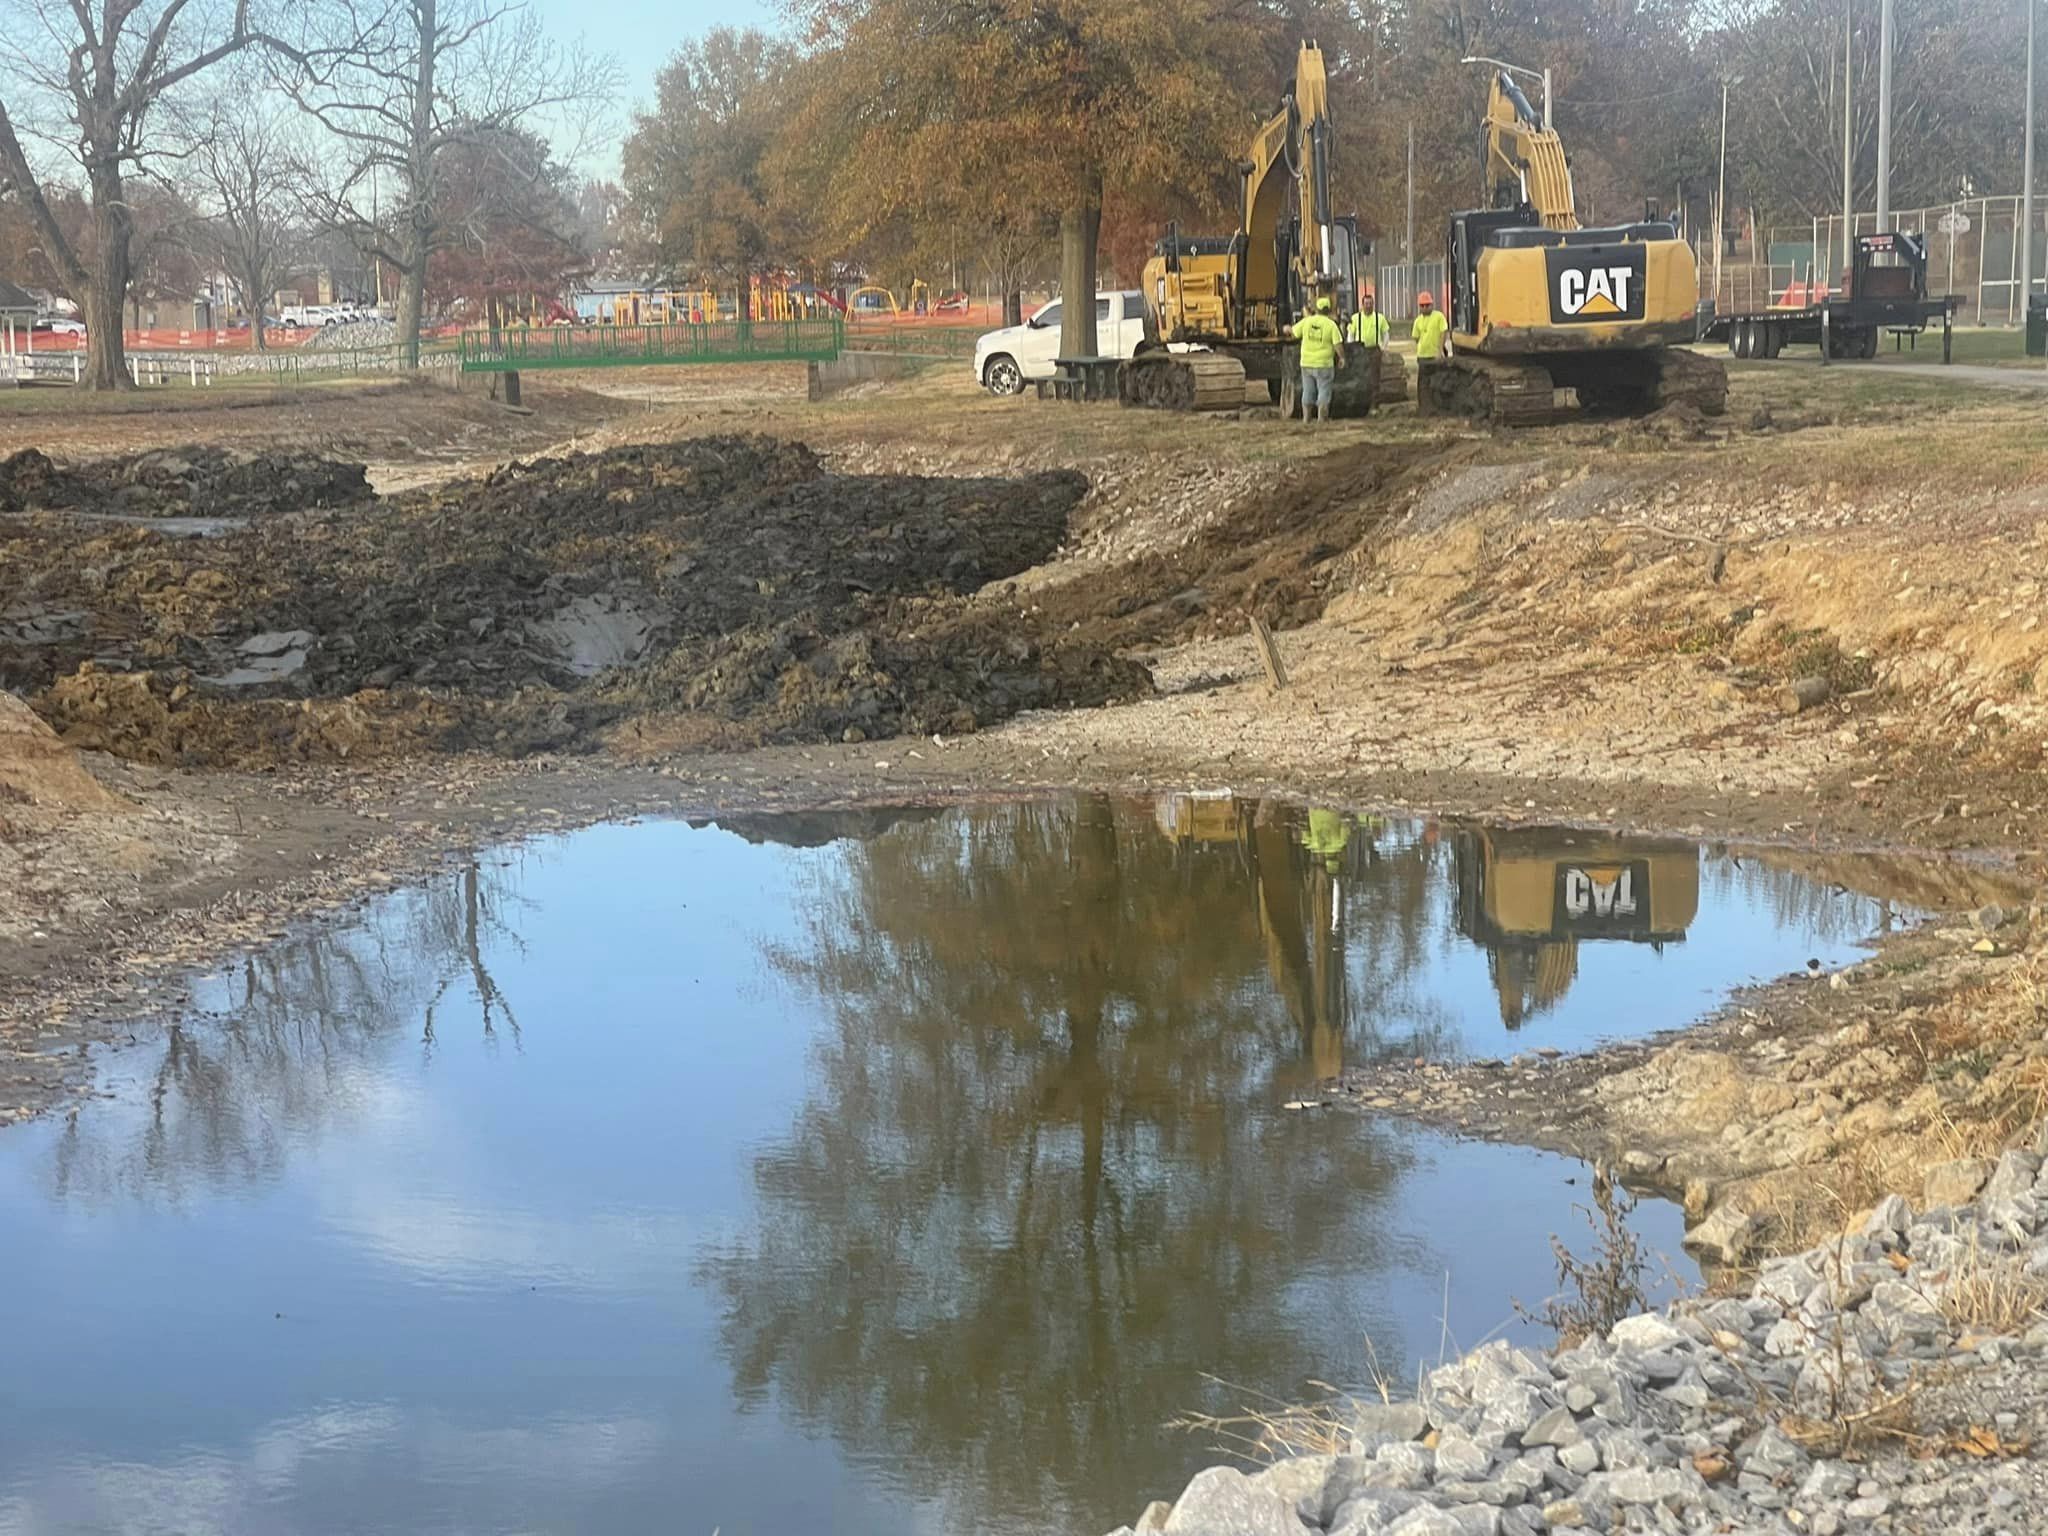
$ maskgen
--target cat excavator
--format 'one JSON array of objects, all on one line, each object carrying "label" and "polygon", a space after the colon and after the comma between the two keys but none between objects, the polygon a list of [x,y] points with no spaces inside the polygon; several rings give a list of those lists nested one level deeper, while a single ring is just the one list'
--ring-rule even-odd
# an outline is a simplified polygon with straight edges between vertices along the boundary
[{"label": "cat excavator", "polygon": [[[1264,381],[1285,415],[1295,414],[1299,388],[1297,347],[1282,332],[1324,295],[1332,299],[1334,316],[1342,325],[1355,304],[1360,274],[1370,272],[1371,246],[1360,238],[1355,216],[1332,214],[1330,185],[1334,142],[1323,54],[1312,41],[1300,44],[1293,88],[1255,135],[1240,169],[1240,227],[1228,236],[1185,236],[1171,226],[1142,272],[1146,309],[1146,345],[1119,370],[1119,393],[1123,403],[1177,409],[1237,409],[1244,405],[1246,379]],[[1362,415],[1377,398],[1405,397],[1400,361],[1388,354],[1382,378],[1378,351],[1351,347],[1338,377],[1333,415]]]},{"label": "cat excavator", "polygon": [[1559,388],[1573,390],[1582,409],[1637,415],[1680,401],[1713,416],[1725,409],[1726,373],[1719,361],[1683,349],[1696,335],[1697,279],[1694,254],[1670,222],[1656,220],[1589,230],[1577,220],[1570,172],[1560,140],[1505,71],[1497,71],[1482,129],[1493,207],[1452,216],[1446,253],[1452,357],[1421,368],[1417,394],[1419,412],[1475,416],[1510,426],[1550,420]]}]

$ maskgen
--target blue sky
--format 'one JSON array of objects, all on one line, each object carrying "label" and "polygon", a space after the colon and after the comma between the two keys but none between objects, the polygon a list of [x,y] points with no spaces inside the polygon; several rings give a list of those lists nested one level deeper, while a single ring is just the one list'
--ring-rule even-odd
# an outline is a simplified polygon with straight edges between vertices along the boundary
[{"label": "blue sky", "polygon": [[[533,0],[550,34],[565,42],[581,36],[591,53],[610,54],[622,69],[624,85],[615,115],[620,138],[630,124],[632,113],[652,102],[654,76],[683,42],[721,25],[781,30],[783,17],[775,0],[683,0],[660,3],[656,0],[614,0],[594,6],[582,0]],[[617,174],[617,143],[593,157],[605,174]]]}]

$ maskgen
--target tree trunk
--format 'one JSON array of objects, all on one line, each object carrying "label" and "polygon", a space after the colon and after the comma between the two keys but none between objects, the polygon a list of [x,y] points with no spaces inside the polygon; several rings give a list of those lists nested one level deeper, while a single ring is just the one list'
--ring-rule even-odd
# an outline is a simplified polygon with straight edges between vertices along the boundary
[{"label": "tree trunk", "polygon": [[267,340],[265,334],[265,303],[260,285],[262,273],[250,273],[245,276],[245,290],[251,330],[251,350],[259,352],[267,351]]},{"label": "tree trunk", "polygon": [[403,364],[408,369],[418,368],[420,349],[420,331],[427,263],[425,241],[417,241],[407,252],[407,258],[400,267],[396,324],[399,342],[403,349]]},{"label": "tree trunk", "polygon": [[124,332],[124,313],[130,281],[131,226],[117,165],[94,166],[91,181],[94,256],[82,300],[87,328],[87,362],[83,382],[91,390],[126,390],[136,387],[128,369]]},{"label": "tree trunk", "polygon": [[1060,356],[1087,357],[1099,355],[1095,302],[1098,242],[1102,208],[1102,191],[1100,173],[1089,173],[1082,199],[1062,212],[1060,225],[1062,300]]},{"label": "tree trunk", "polygon": [[1004,293],[1002,324],[1006,326],[1016,326],[1023,324],[1022,301],[1021,291],[1013,287]]}]

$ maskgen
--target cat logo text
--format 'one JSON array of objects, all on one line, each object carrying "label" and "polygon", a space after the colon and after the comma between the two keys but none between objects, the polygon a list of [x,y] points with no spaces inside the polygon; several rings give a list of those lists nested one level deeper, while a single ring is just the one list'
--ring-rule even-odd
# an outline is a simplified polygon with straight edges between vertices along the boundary
[{"label": "cat logo text", "polygon": [[1631,312],[1631,289],[1639,274],[1627,265],[1585,268],[1565,268],[1557,274],[1557,308],[1562,315],[1579,319],[1622,318]]},{"label": "cat logo text", "polygon": [[1571,920],[1595,919],[1608,920],[1635,916],[1637,912],[1636,870],[1627,866],[1617,867],[1566,867],[1561,873],[1566,916]]}]

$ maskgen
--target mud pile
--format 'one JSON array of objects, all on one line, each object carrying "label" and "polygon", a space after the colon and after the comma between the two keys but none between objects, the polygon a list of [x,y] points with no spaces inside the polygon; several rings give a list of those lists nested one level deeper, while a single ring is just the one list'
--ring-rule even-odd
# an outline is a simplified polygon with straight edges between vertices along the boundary
[{"label": "mud pile", "polygon": [[0,521],[0,561],[25,574],[18,597],[0,611],[0,684],[33,694],[38,710],[72,742],[157,762],[244,763],[481,745],[512,751],[565,746],[628,717],[687,711],[694,727],[670,734],[720,746],[973,729],[1029,707],[1098,703],[1144,691],[1144,671],[1093,646],[1040,635],[1013,602],[968,595],[1055,552],[1087,483],[1072,472],[1005,480],[830,475],[804,446],[762,437],[720,437],[515,463],[488,476],[352,508],[259,519],[214,538],[170,539],[138,526],[81,539],[74,521]]},{"label": "mud pile", "polygon": [[242,454],[212,447],[189,447],[60,467],[37,449],[24,449],[0,461],[0,511],[69,510],[137,516],[237,517],[306,509],[344,507],[372,498],[363,465],[312,455],[273,453]]}]

